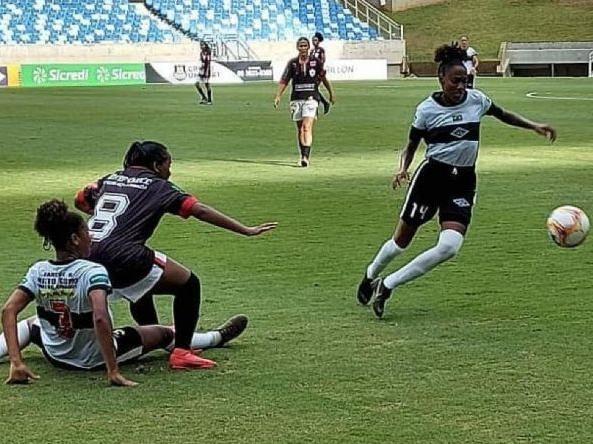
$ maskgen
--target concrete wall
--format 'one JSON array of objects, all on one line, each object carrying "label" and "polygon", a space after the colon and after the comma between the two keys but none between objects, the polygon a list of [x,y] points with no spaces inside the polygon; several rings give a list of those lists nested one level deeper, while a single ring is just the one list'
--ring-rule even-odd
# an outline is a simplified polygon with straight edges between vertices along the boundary
[{"label": "concrete wall", "polygon": [[[199,43],[152,44],[113,44],[79,45],[0,45],[0,64],[53,63],[104,62],[151,62],[184,60],[198,58],[199,52]],[[386,59],[391,68],[389,72],[399,72],[397,67],[401,66],[405,53],[405,41],[396,40],[392,41],[369,41],[359,42],[337,41],[325,41],[324,45],[328,58],[339,59]],[[270,42],[254,41],[249,44],[260,60],[278,61],[284,63],[297,54],[296,42],[289,41],[279,42]]]},{"label": "concrete wall", "polygon": [[[399,77],[401,73],[401,67],[406,53],[405,48],[405,40],[366,41],[360,42],[336,41],[323,41],[323,47],[325,48],[328,59],[386,59],[388,64],[388,69],[389,77]],[[248,42],[252,49],[261,60],[270,60],[276,63],[284,63],[291,58],[297,56],[296,42],[258,42]]]},{"label": "concrete wall", "polygon": [[148,43],[144,44],[106,44],[82,45],[0,45],[0,63],[6,64],[11,63],[66,63],[89,62],[132,62],[173,61],[177,59],[198,58],[200,50],[199,43],[154,44]]},{"label": "concrete wall", "polygon": [[442,3],[446,0],[371,0],[370,3],[377,7],[381,9],[385,9],[391,11],[401,11],[417,7]]}]

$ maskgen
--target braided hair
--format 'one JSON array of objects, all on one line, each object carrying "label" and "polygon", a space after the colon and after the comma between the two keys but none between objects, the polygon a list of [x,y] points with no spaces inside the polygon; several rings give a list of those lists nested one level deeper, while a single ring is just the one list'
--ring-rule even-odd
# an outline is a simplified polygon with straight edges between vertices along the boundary
[{"label": "braided hair", "polygon": [[78,233],[85,223],[80,214],[68,210],[68,206],[61,200],[53,199],[44,203],[37,209],[37,213],[34,225],[35,229],[40,236],[44,238],[44,248],[48,249],[51,244],[57,250],[64,250],[72,235]]},{"label": "braided hair", "polygon": [[139,166],[154,170],[154,164],[160,164],[166,161],[170,156],[166,147],[158,142],[150,141],[135,141],[129,148],[124,158],[123,167],[126,168],[133,166]]},{"label": "braided hair", "polygon": [[457,42],[453,42],[453,43],[440,46],[435,51],[434,61],[439,63],[438,72],[439,77],[443,77],[450,68],[457,65],[465,67],[463,61],[466,57],[466,52],[464,49],[460,48]]}]

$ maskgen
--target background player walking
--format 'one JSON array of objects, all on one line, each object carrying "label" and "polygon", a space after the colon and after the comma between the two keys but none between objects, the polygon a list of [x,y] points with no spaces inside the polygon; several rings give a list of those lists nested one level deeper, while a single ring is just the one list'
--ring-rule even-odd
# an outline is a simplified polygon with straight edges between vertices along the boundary
[{"label": "background player walking", "polygon": [[311,149],[313,141],[313,129],[319,103],[319,85],[323,80],[330,95],[329,101],[333,103],[334,95],[332,86],[326,78],[323,63],[309,55],[310,43],[306,37],[300,37],[297,41],[298,56],[289,60],[281,78],[274,101],[274,106],[278,108],[282,96],[290,81],[292,85],[290,108],[292,119],[296,124],[300,155],[299,164],[303,167],[309,166]]},{"label": "background player walking", "polygon": [[197,90],[202,99],[199,104],[212,105],[212,92],[210,84],[211,70],[211,57],[212,59],[211,49],[207,42],[201,40],[200,45],[201,48],[200,57],[199,80],[194,84]]}]

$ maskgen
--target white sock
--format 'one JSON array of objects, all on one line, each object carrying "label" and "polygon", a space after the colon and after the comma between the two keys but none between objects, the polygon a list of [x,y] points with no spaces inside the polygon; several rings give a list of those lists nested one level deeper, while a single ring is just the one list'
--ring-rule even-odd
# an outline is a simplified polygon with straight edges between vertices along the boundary
[{"label": "white sock", "polygon": [[216,347],[222,341],[222,337],[219,331],[210,331],[203,333],[194,333],[192,338],[191,345],[192,348],[204,349],[209,348]]},{"label": "white sock", "polygon": [[454,230],[447,229],[440,232],[438,243],[436,246],[420,254],[410,262],[384,279],[383,284],[387,288],[392,289],[423,275],[441,263],[455,256],[459,251],[463,243],[464,238],[462,234]]},{"label": "white sock", "polygon": [[376,278],[379,274],[393,259],[405,250],[397,245],[393,238],[391,238],[383,244],[383,245],[370,265],[368,266],[366,274],[367,278],[372,279]]},{"label": "white sock", "polygon": [[[211,332],[199,333],[195,332],[192,337],[190,345],[192,349],[201,349],[212,348],[218,346],[222,340],[221,332],[215,331],[209,331]],[[175,346],[175,340],[173,340],[166,348],[167,351],[172,351]]]},{"label": "white sock", "polygon": [[[31,339],[29,324],[27,320],[24,320],[17,323],[17,334],[19,346],[21,350],[26,347],[30,343]],[[8,355],[8,350],[6,340],[3,332],[0,336],[0,360]]]}]

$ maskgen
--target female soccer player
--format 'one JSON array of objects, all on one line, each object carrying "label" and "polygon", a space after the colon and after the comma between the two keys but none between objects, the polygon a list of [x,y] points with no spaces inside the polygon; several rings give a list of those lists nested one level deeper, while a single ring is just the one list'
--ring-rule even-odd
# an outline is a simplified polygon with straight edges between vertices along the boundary
[{"label": "female soccer player", "polygon": [[[324,41],[324,37],[322,33],[316,32],[311,40],[313,47],[310,53],[310,57],[315,58],[325,65],[326,61],[326,56],[325,49],[320,45]],[[330,102],[319,92],[319,102],[323,105],[324,109],[324,114],[328,114],[331,107]]]},{"label": "female soccer player", "polygon": [[211,70],[211,50],[207,42],[201,40],[200,45],[201,48],[200,57],[199,80],[195,83],[195,86],[202,99],[199,104],[208,105],[212,105],[212,92],[210,84]]},{"label": "female soccer player", "polygon": [[468,74],[467,88],[475,88],[475,79],[477,75],[477,69],[479,64],[478,53],[474,48],[469,46],[469,40],[468,36],[464,35],[460,37],[459,42],[460,48],[466,52],[465,57],[463,61]]},{"label": "female soccer player", "polygon": [[289,61],[282,75],[274,101],[274,107],[278,108],[282,96],[291,80],[292,86],[290,108],[293,120],[296,124],[300,155],[300,166],[305,167],[309,166],[311,147],[313,140],[313,128],[317,113],[319,98],[319,83],[323,82],[330,94],[329,101],[334,104],[334,95],[332,86],[326,78],[323,63],[317,59],[309,56],[310,42],[306,37],[300,37],[297,41],[298,56]]},{"label": "female soccer player", "polygon": [[[118,363],[132,360],[154,349],[166,347],[173,340],[174,334],[172,328],[156,325],[113,329],[111,315],[108,308],[107,297],[112,288],[105,267],[84,259],[90,252],[91,241],[87,225],[80,215],[69,211],[65,203],[57,200],[51,200],[41,205],[37,211],[35,229],[44,239],[44,245],[54,245],[57,259],[37,262],[30,269],[20,285],[11,294],[2,311],[2,320],[5,339],[1,341],[7,348],[10,359],[9,384],[25,383],[38,378],[26,365],[20,351],[31,342],[39,346],[48,360],[58,367],[72,369],[93,369],[105,366],[110,384],[121,386],[132,386],[137,385],[120,374]],[[17,323],[17,317],[32,300],[37,304],[37,316]]]},{"label": "female soccer player", "polygon": [[[426,157],[414,173],[393,238],[386,242],[368,267],[357,292],[357,300],[365,306],[373,299],[372,308],[378,319],[383,316],[385,305],[394,289],[426,273],[459,252],[470,221],[476,186],[475,165],[478,153],[480,121],[484,115],[490,115],[507,124],[531,130],[554,141],[556,137],[556,130],[547,124],[533,122],[499,107],[480,91],[466,88],[468,73],[463,63],[466,52],[456,45],[443,45],[436,50],[435,61],[439,63],[438,76],[442,90],[433,94],[418,105],[410,132],[409,141],[401,156],[399,170],[392,181],[394,189],[401,186],[409,180],[408,170],[420,142],[423,138],[427,144]],[[436,246],[419,255],[409,263],[384,279],[378,278],[379,274],[389,262],[404,251],[413,239],[419,227],[433,218],[438,210],[441,230]]]},{"label": "female soccer player", "polygon": [[[200,282],[197,276],[186,267],[145,245],[165,213],[172,213],[184,218],[192,217],[246,236],[260,235],[275,228],[277,223],[267,223],[256,226],[247,226],[198,201],[195,197],[184,192],[168,181],[172,159],[166,147],[156,141],[133,142],[125,156],[123,170],[109,175],[79,191],[76,198],[76,207],[94,216],[88,221],[93,240],[90,259],[105,266],[113,283],[114,295],[127,299],[131,304],[131,312],[135,320],[141,325],[159,324],[153,300],[153,294],[170,294],[174,296],[173,310],[175,329],[175,347],[169,360],[171,368],[202,368],[200,359],[191,352],[192,336],[198,320],[201,296]],[[236,337],[246,326],[248,320],[244,317],[237,317],[218,329],[223,343],[230,337]]]}]

